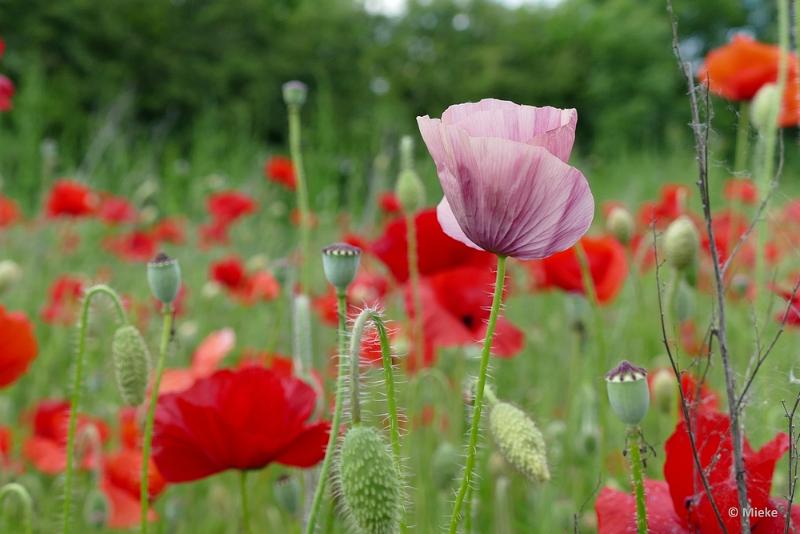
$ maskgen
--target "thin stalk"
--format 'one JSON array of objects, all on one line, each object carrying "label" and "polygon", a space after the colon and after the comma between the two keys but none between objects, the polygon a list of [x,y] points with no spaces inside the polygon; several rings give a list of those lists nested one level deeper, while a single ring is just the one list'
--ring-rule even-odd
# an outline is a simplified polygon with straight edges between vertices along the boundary
[{"label": "thin stalk", "polygon": [[242,526],[244,534],[251,534],[252,531],[250,525],[250,515],[248,499],[247,484],[247,471],[240,471],[239,483],[242,513]]},{"label": "thin stalk", "polygon": [[737,126],[737,132],[733,173],[747,173],[747,163],[749,150],[748,142],[750,125],[749,122],[749,101],[741,101],[739,109],[739,114]]},{"label": "thin stalk", "polygon": [[0,505],[2,505],[7,497],[15,494],[21,503],[23,508],[23,517],[22,532],[25,534],[33,534],[32,526],[33,516],[33,501],[29,493],[25,487],[18,483],[10,482],[0,488]]},{"label": "thin stalk", "polygon": [[472,418],[467,451],[467,457],[461,484],[453,509],[450,524],[450,534],[456,534],[461,516],[461,509],[470,485],[475,463],[481,413],[492,342],[497,320],[500,310],[505,279],[506,256],[498,256],[497,271],[493,298],[481,358],[479,375],[476,388]]},{"label": "thin stalk", "polygon": [[173,320],[172,305],[165,303],[162,307],[162,331],[159,350],[159,354],[146,418],[143,440],[140,492],[141,511],[140,522],[140,530],[142,534],[146,534],[148,530],[148,512],[150,500],[149,495],[149,468],[155,412],[158,399],[161,380],[165,366],[166,355],[170,340]]},{"label": "thin stalk", "polygon": [[301,258],[301,283],[303,292],[310,292],[310,273],[309,269],[310,247],[310,209],[301,148],[301,130],[300,107],[296,105],[288,105],[289,132],[290,152],[295,171],[297,208],[300,214],[299,230],[300,234]]},{"label": "thin stalk", "polygon": [[78,347],[72,383],[71,404],[68,425],[63,507],[62,512],[62,532],[66,534],[70,532],[71,524],[72,500],[72,490],[74,475],[74,463],[75,441],[77,426],[77,414],[81,399],[85,361],[86,341],[88,327],[90,306],[91,302],[96,295],[103,294],[109,297],[114,305],[118,320],[125,325],[128,321],[126,313],[119,297],[113,289],[105,285],[97,285],[88,289],[84,297],[79,324],[79,334]]},{"label": "thin stalk", "polygon": [[391,355],[391,349],[386,329],[382,319],[377,314],[373,314],[372,318],[379,335],[385,382],[386,384],[387,406],[390,419],[390,440],[396,467],[400,475],[400,454],[399,425],[397,412],[395,388]]},{"label": "thin stalk", "polygon": [[407,233],[407,250],[409,279],[411,286],[414,313],[413,324],[414,346],[417,358],[424,359],[424,326],[421,294],[420,289],[420,280],[418,260],[418,247],[416,237],[416,231],[415,218],[413,213],[407,212],[405,216]]},{"label": "thin stalk", "polygon": [[638,426],[629,426],[628,431],[628,444],[630,455],[630,459],[632,478],[636,502],[636,510],[637,528],[638,534],[647,534],[648,529],[645,494],[643,478],[643,465],[641,457],[641,432]]},{"label": "thin stalk", "polygon": [[339,322],[338,341],[338,372],[335,402],[328,444],[326,448],[326,452],[320,472],[319,480],[316,488],[306,528],[306,534],[312,534],[315,530],[323,495],[339,432],[346,377],[346,366],[342,359],[346,357],[346,341],[347,337],[346,322],[346,311],[347,307],[346,292],[340,290],[337,294],[337,306]]}]

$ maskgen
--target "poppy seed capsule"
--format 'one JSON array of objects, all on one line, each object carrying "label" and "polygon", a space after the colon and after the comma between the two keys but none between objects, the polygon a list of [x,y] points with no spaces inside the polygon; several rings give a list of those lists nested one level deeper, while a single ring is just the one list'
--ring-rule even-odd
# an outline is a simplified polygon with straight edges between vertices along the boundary
[{"label": "poppy seed capsule", "polygon": [[137,406],[143,402],[145,397],[150,366],[150,355],[145,342],[137,328],[131,325],[126,325],[118,328],[113,336],[112,345],[112,356],[114,363],[117,384],[123,400],[126,405]]},{"label": "poppy seed capsule", "polygon": [[403,209],[407,213],[413,213],[422,208],[425,204],[425,188],[420,178],[413,169],[405,169],[400,174],[395,189],[395,193]]},{"label": "poppy seed capsule", "polygon": [[624,208],[620,207],[614,207],[609,214],[606,221],[606,225],[608,232],[616,238],[621,244],[626,245],[629,243],[635,228],[635,222],[630,212]]},{"label": "poppy seed capsule", "polygon": [[664,236],[664,251],[667,261],[677,270],[682,271],[691,267],[695,261],[699,244],[699,238],[697,230],[694,224],[688,216],[681,216],[671,223],[667,229]]},{"label": "poppy seed capsule", "polygon": [[283,83],[282,92],[284,101],[287,106],[294,106],[298,107],[304,105],[307,97],[307,86],[302,82],[295,80]]},{"label": "poppy seed capsule", "polygon": [[343,507],[361,534],[388,534],[396,532],[398,528],[401,508],[401,493],[399,477],[391,454],[384,438],[375,428],[363,426],[354,426],[345,434],[339,454],[339,465],[340,485]]},{"label": "poppy seed capsule", "polygon": [[491,408],[489,419],[489,428],[495,442],[505,460],[531,481],[538,482],[546,482],[551,478],[547,464],[544,438],[534,422],[520,409],[507,402],[496,402]]},{"label": "poppy seed capsule", "polygon": [[781,99],[780,92],[777,85],[773,83],[767,83],[761,87],[752,100],[750,109],[751,121],[755,129],[760,133],[762,133],[769,128],[776,128],[778,125],[778,118],[780,113]]},{"label": "poppy seed capsule", "polygon": [[636,367],[624,359],[620,364],[606,375],[607,393],[613,411],[622,422],[628,425],[638,425],[646,414],[649,407],[650,397],[647,381],[647,372],[644,368]]},{"label": "poppy seed capsule", "polygon": [[177,298],[181,283],[181,273],[178,261],[161,252],[157,256],[150,261],[147,266],[147,278],[152,294],[160,301],[165,304],[171,304]]},{"label": "poppy seed capsule", "polygon": [[340,292],[344,292],[354,279],[359,268],[361,252],[360,248],[344,243],[335,243],[322,249],[323,270],[328,281]]}]

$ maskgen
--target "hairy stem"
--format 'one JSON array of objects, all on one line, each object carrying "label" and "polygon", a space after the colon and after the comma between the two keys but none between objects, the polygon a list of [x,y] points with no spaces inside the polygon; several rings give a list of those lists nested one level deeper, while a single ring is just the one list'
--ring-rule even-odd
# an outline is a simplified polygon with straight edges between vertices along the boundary
[{"label": "hairy stem", "polygon": [[628,445],[633,487],[635,495],[636,503],[637,530],[639,534],[647,534],[648,528],[643,477],[643,465],[641,457],[641,449],[642,445],[641,436],[641,429],[637,426],[628,426]]},{"label": "hairy stem", "polygon": [[18,483],[10,482],[0,488],[0,506],[10,495],[15,495],[21,503],[23,508],[23,517],[22,532],[25,534],[33,534],[32,526],[33,516],[33,501],[29,493],[25,487]]}]

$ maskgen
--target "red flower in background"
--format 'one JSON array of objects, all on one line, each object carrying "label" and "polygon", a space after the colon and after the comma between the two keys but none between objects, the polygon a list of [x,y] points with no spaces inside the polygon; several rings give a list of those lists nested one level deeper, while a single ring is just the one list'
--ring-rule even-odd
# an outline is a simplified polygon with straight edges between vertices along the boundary
[{"label": "red flower in background", "polygon": [[[68,401],[54,400],[44,400],[37,405],[32,414],[31,419],[33,433],[23,444],[23,456],[38,470],[46,474],[53,475],[61,473],[66,467],[66,450],[70,405]],[[83,414],[78,414],[77,433],[78,437],[85,435],[87,427],[94,427],[102,444],[109,438],[109,429],[103,421]],[[99,451],[93,450],[89,447],[84,447],[79,463],[82,468],[90,469],[97,465]],[[82,439],[81,442],[85,443],[88,440]]]},{"label": "red flower in background", "polygon": [[776,314],[776,320],[779,322],[786,322],[786,324],[795,327],[800,326],[800,293],[794,295],[794,291],[782,289],[778,287],[772,287],[773,292],[785,300],[787,304],[786,307]]},{"label": "red flower in background", "polygon": [[[418,251],[418,265],[421,276],[434,274],[457,267],[468,266],[481,267],[488,271],[497,262],[492,254],[473,249],[451,238],[444,233],[438,221],[435,208],[420,211],[414,216]],[[391,272],[397,282],[404,283],[408,280],[407,229],[404,216],[389,223],[382,236],[371,244],[369,251],[381,260]]]},{"label": "red flower in background", "polygon": [[13,200],[7,197],[0,195],[0,229],[11,226],[19,220],[20,216],[20,212],[17,203]]},{"label": "red flower in background", "polygon": [[165,218],[156,224],[152,229],[150,233],[158,242],[166,242],[174,244],[183,244],[185,240],[185,233],[183,221],[175,218]]},{"label": "red flower in background", "polygon": [[[741,237],[746,231],[749,225],[748,219],[744,216],[731,210],[724,210],[712,215],[712,226],[720,264],[724,264],[736,246]],[[747,265],[753,265],[755,252],[751,244],[745,242],[743,248],[738,254],[737,258]],[[710,240],[707,232],[703,228],[699,230],[702,236],[701,245],[708,258],[711,259]]]},{"label": "red flower in background", "polygon": [[13,106],[12,99],[15,93],[15,87],[12,81],[7,77],[3,75],[0,75],[0,112],[6,112],[11,110]]},{"label": "red flower in background", "polygon": [[307,423],[316,405],[316,395],[313,388],[299,379],[264,368],[250,366],[236,371],[222,370],[197,382],[186,391],[160,396],[156,410],[153,444],[153,459],[168,482],[187,482],[203,478],[230,469],[247,470],[260,469],[272,463],[298,467],[312,467],[324,457],[330,426],[326,421]]},{"label": "red flower in background", "polygon": [[8,312],[0,306],[0,351],[0,388],[10,385],[26,372],[30,364],[37,356],[38,347],[32,324],[23,312]]},{"label": "red flower in background", "polygon": [[75,321],[79,305],[83,294],[84,286],[84,282],[81,278],[69,275],[62,275],[53,282],[48,292],[49,298],[48,302],[41,312],[41,316],[44,321],[51,324],[58,324],[67,325],[71,324]]},{"label": "red flower in background", "polygon": [[650,201],[642,203],[638,216],[640,224],[648,230],[654,222],[657,229],[663,229],[682,214],[686,213],[686,204],[689,194],[689,190],[686,186],[678,184],[667,184],[662,187],[660,200],[656,201]]},{"label": "red flower in background", "polygon": [[[623,286],[628,273],[628,266],[624,249],[614,238],[609,236],[600,238],[584,237],[579,242],[585,252],[598,301],[602,304],[608,303],[614,299]],[[542,288],[557,288],[570,292],[587,293],[584,287],[582,273],[575,246],[542,260],[527,263],[533,270],[534,274],[542,277],[536,284]]]},{"label": "red flower in background", "polygon": [[94,214],[97,207],[97,198],[94,192],[82,183],[73,180],[61,179],[55,183],[50,192],[46,204],[46,211],[48,216],[53,218],[62,217],[84,217]]},{"label": "red flower in background", "polygon": [[743,204],[750,205],[755,205],[757,201],[758,195],[757,187],[752,180],[746,179],[732,178],[726,181],[724,188],[724,197],[728,200],[733,201],[737,201]]},{"label": "red flower in background", "polygon": [[140,230],[135,230],[130,232],[106,239],[104,243],[105,247],[111,252],[124,261],[137,262],[146,262],[153,258],[158,252],[159,248],[158,240],[150,233]]},{"label": "red flower in background", "polygon": [[207,208],[209,212],[215,220],[230,224],[245,216],[255,212],[257,207],[255,201],[249,196],[243,193],[236,191],[225,191],[212,194],[208,199],[207,204]]},{"label": "red flower in background", "polygon": [[379,204],[382,212],[389,215],[394,215],[402,213],[402,207],[399,200],[395,194],[389,191],[381,194],[379,198]]},{"label": "red flower in background", "polygon": [[210,278],[226,289],[230,295],[239,300],[242,304],[251,305],[259,301],[269,301],[278,297],[280,293],[280,285],[277,280],[269,271],[261,270],[254,273],[248,273],[240,258],[236,256],[230,256],[224,259],[214,263],[210,267]]},{"label": "red flower in background", "polygon": [[[389,284],[386,278],[362,269],[358,273],[348,288],[347,293],[348,316],[355,315],[363,308],[369,306],[379,306],[387,293]],[[313,306],[324,323],[334,326],[338,325],[337,299],[335,290],[329,286],[327,293],[313,299]]]},{"label": "red flower in background", "polygon": [[211,375],[217,370],[220,363],[234,348],[236,341],[235,333],[230,327],[210,333],[199,345],[194,352],[190,367],[181,369],[168,369],[163,372],[158,395],[168,393],[184,391],[190,387],[198,380]]},{"label": "red flower in background", "polygon": [[123,197],[109,195],[105,195],[102,199],[97,213],[98,217],[105,223],[113,225],[135,222],[138,216],[136,209]]},{"label": "red flower in background", "polygon": [[281,156],[272,156],[267,161],[264,168],[265,177],[272,182],[282,185],[288,189],[294,191],[296,187],[296,180],[294,167],[291,159]]},{"label": "red flower in background", "polygon": [[210,267],[210,278],[227,289],[234,291],[239,290],[245,285],[247,276],[243,262],[238,256],[230,256],[214,263]]}]

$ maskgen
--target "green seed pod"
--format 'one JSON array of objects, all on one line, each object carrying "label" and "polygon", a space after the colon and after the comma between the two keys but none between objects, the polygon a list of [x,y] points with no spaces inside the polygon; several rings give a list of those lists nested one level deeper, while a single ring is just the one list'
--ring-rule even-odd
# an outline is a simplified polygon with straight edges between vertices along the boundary
[{"label": "green seed pod", "polygon": [[84,519],[86,523],[95,529],[100,529],[106,526],[109,516],[110,506],[108,500],[100,490],[95,489],[89,492],[84,503]]},{"label": "green seed pod", "polygon": [[127,405],[136,406],[141,404],[145,398],[150,367],[150,355],[144,340],[136,327],[132,325],[125,325],[117,328],[112,341],[112,355],[114,363],[117,384],[123,400]]},{"label": "green seed pod", "polygon": [[296,516],[300,510],[301,498],[301,490],[299,482],[295,476],[283,475],[278,478],[273,487],[273,492],[277,503],[291,515]]},{"label": "green seed pod", "polygon": [[282,91],[284,101],[287,106],[296,106],[298,107],[303,106],[306,101],[308,89],[305,83],[294,80],[283,84]]},{"label": "green seed pod", "polygon": [[534,422],[520,409],[507,402],[496,402],[491,408],[489,416],[489,428],[495,442],[506,461],[513,466],[529,480],[537,482],[545,482],[551,478],[547,464],[544,438]]},{"label": "green seed pod", "polygon": [[628,425],[638,425],[646,414],[649,407],[650,399],[649,390],[646,378],[648,373],[644,368],[636,367],[624,359],[620,364],[606,375],[607,393],[613,411],[621,421]]},{"label": "green seed pod", "polygon": [[401,172],[398,178],[395,189],[395,193],[403,208],[406,213],[413,213],[422,208],[425,204],[425,187],[417,173],[412,169],[406,169]]},{"label": "green seed pod", "polygon": [[777,128],[780,111],[781,101],[781,95],[778,86],[773,83],[768,83],[763,85],[756,94],[751,103],[750,111],[751,115],[751,121],[755,129],[762,134],[769,128]]},{"label": "green seed pod", "polygon": [[609,233],[615,237],[622,245],[627,245],[630,241],[635,229],[635,222],[630,212],[624,208],[620,207],[614,207],[608,215],[606,222],[606,227]]},{"label": "green seed pod", "polygon": [[695,262],[699,244],[699,236],[696,227],[690,218],[686,216],[681,216],[671,223],[667,229],[664,236],[664,251],[666,259],[675,269],[682,271],[691,268]]},{"label": "green seed pod", "polygon": [[442,442],[435,451],[431,461],[431,473],[433,478],[434,486],[440,490],[446,490],[451,487],[453,482],[460,471],[461,467],[462,456],[454,445],[449,442]]},{"label": "green seed pod", "polygon": [[660,412],[666,415],[670,414],[676,401],[676,383],[673,371],[665,368],[661,368],[654,372],[652,379],[651,386],[654,405]]},{"label": "green seed pod", "polygon": [[346,434],[341,445],[339,456],[340,485],[343,507],[361,534],[387,534],[397,532],[401,509],[401,497],[400,480],[391,453],[383,436],[374,427],[354,426]]},{"label": "green seed pod", "polygon": [[340,292],[344,292],[356,276],[360,263],[361,249],[357,247],[344,243],[335,243],[322,249],[323,269],[326,277],[331,284]]},{"label": "green seed pod", "polygon": [[181,283],[181,272],[179,264],[177,260],[171,258],[161,251],[157,256],[150,261],[147,266],[147,278],[152,294],[160,301],[165,304],[170,304],[177,298]]}]

